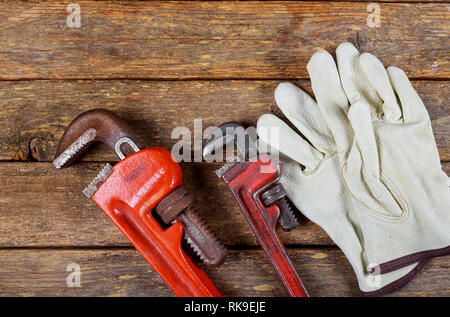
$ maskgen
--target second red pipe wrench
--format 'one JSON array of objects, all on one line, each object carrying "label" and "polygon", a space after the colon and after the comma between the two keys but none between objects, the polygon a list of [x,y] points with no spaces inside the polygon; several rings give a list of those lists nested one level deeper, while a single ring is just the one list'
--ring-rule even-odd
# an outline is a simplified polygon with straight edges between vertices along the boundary
[{"label": "second red pipe wrench", "polygon": [[228,163],[215,172],[227,185],[230,189],[258,239],[266,254],[290,295],[297,297],[309,297],[308,293],[276,232],[278,220],[284,229],[291,229],[298,224],[285,197],[286,193],[283,187],[278,181],[280,177],[281,162],[271,160],[269,156],[257,155],[256,144],[250,135],[246,133],[242,126],[232,123],[220,125],[204,142],[203,155],[206,158],[216,151],[223,150],[224,145],[231,142],[235,143],[242,161]]}]

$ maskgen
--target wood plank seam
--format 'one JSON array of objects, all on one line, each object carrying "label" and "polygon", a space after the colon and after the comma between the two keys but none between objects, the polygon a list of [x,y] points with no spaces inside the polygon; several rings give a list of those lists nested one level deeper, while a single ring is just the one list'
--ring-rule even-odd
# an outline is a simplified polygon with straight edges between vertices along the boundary
[{"label": "wood plank seam", "polygon": [[[203,118],[203,128],[229,121],[237,121],[247,125],[255,125],[259,115],[270,112],[283,117],[273,98],[273,92],[280,81],[229,80],[217,81],[144,81],[127,80],[111,81],[107,80],[71,81],[38,81],[0,82],[1,99],[0,126],[6,127],[0,137],[0,161],[11,161],[15,160],[48,162],[52,160],[59,139],[70,121],[83,111],[95,108],[105,108],[114,111],[135,127],[138,136],[145,144],[162,146],[170,149],[178,140],[169,138],[173,128],[179,126],[187,127],[192,132],[194,118]],[[426,105],[432,121],[433,130],[442,160],[447,162],[450,158],[449,122],[450,118],[449,96],[441,92],[449,90],[450,81],[413,81],[412,83]],[[117,161],[116,155],[102,147],[98,147],[82,159],[86,161]],[[305,79],[293,82],[311,94],[310,82]]]}]

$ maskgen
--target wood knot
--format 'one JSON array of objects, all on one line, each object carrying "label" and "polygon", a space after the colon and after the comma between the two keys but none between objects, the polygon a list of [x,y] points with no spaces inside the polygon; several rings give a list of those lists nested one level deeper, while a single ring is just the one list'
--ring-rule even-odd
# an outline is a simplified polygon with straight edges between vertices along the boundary
[{"label": "wood knot", "polygon": [[30,140],[29,144],[29,148],[30,152],[31,160],[38,161],[42,160],[41,159],[41,153],[39,145],[40,141],[38,138],[34,138]]}]

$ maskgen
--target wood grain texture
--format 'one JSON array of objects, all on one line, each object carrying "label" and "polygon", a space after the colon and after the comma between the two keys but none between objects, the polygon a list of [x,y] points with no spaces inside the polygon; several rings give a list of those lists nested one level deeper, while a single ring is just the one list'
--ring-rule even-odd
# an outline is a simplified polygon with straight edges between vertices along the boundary
[{"label": "wood grain texture", "polygon": [[[144,260],[136,250],[0,250],[0,296],[169,296],[173,296],[172,292]],[[231,251],[228,259],[222,267],[204,270],[224,296],[286,296],[285,290],[261,250],[244,250],[242,251]],[[361,296],[353,271],[344,256],[339,250],[328,249],[322,250],[309,249],[307,250],[287,250],[291,258],[312,296]],[[450,296],[450,279],[446,271],[450,268],[447,258],[437,258],[432,260],[422,272],[403,289],[391,295],[393,296]],[[77,263],[81,270],[81,288],[71,288],[66,286],[66,279],[70,272],[65,271],[70,263]]]},{"label": "wood grain texture", "polygon": [[363,51],[368,51],[379,57],[384,64],[400,66],[412,78],[450,78],[450,61],[448,51],[450,46],[449,27],[449,3],[381,3],[381,28],[369,28],[366,24],[368,14],[366,2],[286,2],[257,1],[247,2],[197,2],[143,2],[129,1],[113,2],[77,1],[81,8],[81,28],[68,28],[66,24],[66,2],[31,2],[1,1],[0,6],[0,53],[1,79],[16,79],[45,78],[49,79],[124,78],[169,79],[204,78],[251,78],[255,79],[272,78],[307,78],[306,64],[313,52],[322,48],[333,52],[339,43],[346,41],[352,42]]},{"label": "wood grain texture", "polygon": [[[80,192],[95,176],[103,165],[95,163],[82,163],[63,170],[55,170],[50,163],[1,163],[0,169],[0,247],[71,247],[90,246],[121,247],[130,245],[126,239],[98,207]],[[221,164],[201,163],[184,163],[182,167],[185,187],[196,197],[196,209],[198,213],[221,239],[229,246],[258,246],[257,240],[228,188],[216,177],[214,171]],[[299,214],[300,225],[289,233],[279,229],[280,237],[285,245],[331,245],[332,241],[322,229]],[[444,163],[444,170],[450,175],[450,163]]]},{"label": "wood grain texture", "polygon": [[[51,163],[58,141],[68,124],[81,112],[95,108],[106,108],[114,111],[133,127],[145,145],[170,148],[179,140],[170,138],[173,128],[183,126],[192,132],[194,119],[203,119],[203,128],[231,120],[253,126],[261,114],[269,112],[282,116],[273,99],[273,92],[280,80],[302,78],[297,84],[310,92],[306,63],[314,52],[322,48],[332,52],[342,41],[351,41],[361,50],[373,53],[386,65],[395,65],[405,70],[429,111],[444,170],[450,175],[450,101],[449,97],[450,49],[450,4],[445,1],[404,1],[397,3],[381,2],[381,28],[367,28],[367,1],[359,1],[77,1],[81,8],[82,28],[70,29],[66,24],[68,1],[24,1],[0,0],[0,225],[0,296],[173,296],[172,292],[95,204],[80,193],[99,171],[105,161],[118,161],[113,152],[101,145],[89,152],[82,163],[68,169],[56,171]],[[184,184],[196,198],[196,210],[231,249],[229,259],[221,268],[204,269],[225,296],[286,296],[285,292],[230,192],[213,172],[223,164],[182,163]],[[313,296],[360,296],[357,281],[345,257],[321,228],[300,215],[300,226],[290,232],[278,230],[291,258]],[[393,296],[450,296],[449,261],[444,257],[434,259],[418,277]],[[66,287],[67,267],[71,262],[81,265],[81,288]]]},{"label": "wood grain texture", "polygon": [[[96,80],[92,81],[36,81],[0,82],[0,126],[3,130],[0,134],[0,160],[18,160],[51,161],[59,141],[69,123],[78,115],[84,111],[96,108],[106,108],[115,112],[131,125],[146,146],[160,146],[171,148],[179,139],[171,139],[172,129],[182,126],[190,129],[195,149],[199,149],[201,145],[193,140],[194,119],[203,119],[203,130],[212,125],[218,125],[225,122],[236,121],[246,125],[255,125],[258,117],[271,111],[280,114],[273,97],[273,92],[279,81],[249,81],[245,80],[225,81],[146,81],[124,80]],[[450,160],[450,96],[444,92],[450,90],[450,83],[446,81],[413,81],[414,86],[426,105],[432,120],[432,126],[442,160]],[[90,161],[118,160],[112,151],[101,146],[91,150],[84,159]],[[310,85],[307,80],[294,82],[311,94]]]}]

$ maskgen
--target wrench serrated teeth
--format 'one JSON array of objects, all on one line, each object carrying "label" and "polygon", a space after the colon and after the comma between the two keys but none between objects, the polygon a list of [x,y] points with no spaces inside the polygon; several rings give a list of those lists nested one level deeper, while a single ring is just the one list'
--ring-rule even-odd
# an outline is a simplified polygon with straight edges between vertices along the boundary
[{"label": "wrench serrated teeth", "polygon": [[83,191],[83,194],[87,196],[88,198],[92,198],[92,197],[98,189],[106,180],[113,171],[113,167],[108,163],[107,163],[100,172],[91,182]]},{"label": "wrench serrated teeth", "polygon": [[231,168],[237,164],[237,162],[229,162],[225,164],[217,170],[216,171],[216,175],[220,178],[222,178],[225,173],[228,172]]},{"label": "wrench serrated teeth", "polygon": [[180,219],[183,225],[184,231],[184,238],[192,250],[199,258],[201,262],[208,266],[219,266],[224,262],[227,255],[226,249],[222,242],[217,237],[205,223],[191,207],[185,210]]},{"label": "wrench serrated teeth", "polygon": [[86,149],[89,144],[94,141],[97,135],[97,131],[93,128],[89,128],[79,137],[64,150],[53,162],[54,166],[58,169],[68,166],[72,162],[80,155],[83,154],[83,150]]},{"label": "wrench serrated teeth", "polygon": [[298,226],[299,223],[297,218],[294,213],[290,203],[287,200],[285,196],[278,201],[278,204],[281,212],[280,219],[280,224],[284,230],[290,230]]},{"label": "wrench serrated teeth", "polygon": [[199,258],[202,263],[206,262],[205,261],[205,258],[203,254],[196,244],[193,242],[191,238],[185,236],[185,239],[186,241],[189,245],[193,251]]}]

